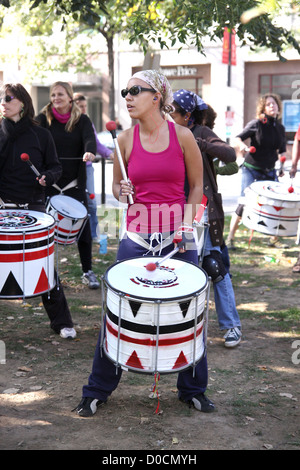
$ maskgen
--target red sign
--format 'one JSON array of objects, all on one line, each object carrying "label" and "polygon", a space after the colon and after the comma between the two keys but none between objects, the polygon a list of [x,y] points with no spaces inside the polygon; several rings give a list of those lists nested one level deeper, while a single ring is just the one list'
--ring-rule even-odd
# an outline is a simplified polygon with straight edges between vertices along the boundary
[{"label": "red sign", "polygon": [[[235,34],[236,34],[234,30],[230,33],[229,34],[229,30],[226,26],[224,29],[223,41],[222,62],[222,63],[227,64],[229,63],[229,53],[231,52],[230,62],[231,65],[236,65],[236,53]],[[231,51],[230,50],[230,34],[231,36]]]},{"label": "red sign", "polygon": [[225,114],[225,121],[226,127],[232,126],[234,122],[234,111],[226,111]]}]

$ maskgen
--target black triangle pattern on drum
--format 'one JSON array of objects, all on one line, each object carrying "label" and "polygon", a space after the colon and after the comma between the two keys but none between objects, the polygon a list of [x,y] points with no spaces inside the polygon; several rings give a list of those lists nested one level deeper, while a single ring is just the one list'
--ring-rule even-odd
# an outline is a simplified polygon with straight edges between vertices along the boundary
[{"label": "black triangle pattern on drum", "polygon": [[20,286],[16,280],[12,272],[10,272],[4,284],[0,293],[0,296],[14,296],[23,295],[23,292]]},{"label": "black triangle pattern on drum", "polygon": [[273,228],[281,230],[286,230],[286,226],[285,228],[284,226],[280,224],[279,226]]},{"label": "black triangle pattern on drum", "polygon": [[267,224],[262,220],[258,222],[258,226],[259,225],[267,226]]},{"label": "black triangle pattern on drum", "polygon": [[136,316],[138,312],[140,307],[141,307],[141,303],[140,302],[132,301],[134,300],[129,300],[129,303],[134,317],[136,317]]},{"label": "black triangle pattern on drum", "polygon": [[190,299],[190,300],[182,302],[179,302],[179,305],[182,312],[184,319],[188,311],[190,304],[190,303],[192,299]]}]

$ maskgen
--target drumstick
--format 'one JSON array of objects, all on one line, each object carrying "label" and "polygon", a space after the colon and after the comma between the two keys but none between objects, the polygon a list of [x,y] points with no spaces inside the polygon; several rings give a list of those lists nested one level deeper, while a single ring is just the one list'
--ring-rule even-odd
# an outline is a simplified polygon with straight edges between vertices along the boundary
[{"label": "drumstick", "polygon": [[[114,143],[122,174],[123,179],[127,182],[128,182],[128,180],[122,156],[120,150],[116,135],[116,123],[113,121],[111,121],[106,124],[106,129],[111,133]],[[133,198],[131,194],[128,195],[128,196],[130,204],[133,204]]]},{"label": "drumstick", "polygon": [[153,271],[163,263],[170,258],[179,251],[179,247],[177,247],[174,249],[164,257],[158,261],[154,263],[149,263],[146,265],[146,269],[149,271]]},{"label": "drumstick", "polygon": [[281,157],[280,155],[280,164],[279,175],[280,177],[282,173],[283,175],[283,170],[284,164],[286,160],[286,158],[283,154]]},{"label": "drumstick", "polygon": [[245,150],[250,152],[251,153],[255,153],[256,152],[256,148],[253,146],[249,146],[251,147],[247,147]]},{"label": "drumstick", "polygon": [[293,184],[293,180],[291,177],[291,184],[289,188],[288,187],[288,192],[291,193],[295,192],[294,191]]},{"label": "drumstick", "polygon": [[[39,179],[43,176],[40,173],[30,160],[29,155],[25,153],[22,153],[20,157],[22,161],[27,162],[30,167]],[[60,188],[54,183],[52,186],[59,190],[61,192],[62,192]]]}]

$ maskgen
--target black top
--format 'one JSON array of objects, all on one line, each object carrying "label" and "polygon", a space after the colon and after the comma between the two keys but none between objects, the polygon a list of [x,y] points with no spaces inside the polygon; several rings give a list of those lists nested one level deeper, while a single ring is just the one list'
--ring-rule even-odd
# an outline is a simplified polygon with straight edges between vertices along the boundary
[{"label": "black top", "polygon": [[267,115],[265,120],[254,119],[249,122],[241,133],[237,136],[243,141],[250,137],[250,146],[254,146],[257,152],[253,153],[247,152],[245,155],[245,162],[262,169],[273,169],[278,158],[278,154],[284,153],[286,150],[286,144],[285,129],[283,125],[278,122],[275,118],[268,116]]},{"label": "black top", "polygon": [[82,189],[86,189],[86,163],[82,159],[85,152],[91,152],[96,155],[96,143],[95,136],[91,121],[88,116],[82,114],[79,119],[74,128],[70,133],[65,130],[65,124],[53,118],[50,126],[48,125],[45,114],[40,113],[36,118],[39,122],[41,126],[47,128],[51,132],[56,148],[59,160],[63,169],[62,177],[57,182],[58,186],[62,189],[71,182],[76,179],[78,188]]},{"label": "black top", "polygon": [[49,187],[58,180],[62,173],[62,169],[58,159],[54,143],[50,132],[34,124],[27,118],[24,118],[16,123],[8,119],[2,119],[0,127],[0,195],[2,199],[18,203],[34,203],[43,205],[45,202],[45,188],[38,183],[36,175],[27,163],[22,161],[20,157],[22,153],[27,153],[32,163],[41,174],[46,176],[46,183]]}]

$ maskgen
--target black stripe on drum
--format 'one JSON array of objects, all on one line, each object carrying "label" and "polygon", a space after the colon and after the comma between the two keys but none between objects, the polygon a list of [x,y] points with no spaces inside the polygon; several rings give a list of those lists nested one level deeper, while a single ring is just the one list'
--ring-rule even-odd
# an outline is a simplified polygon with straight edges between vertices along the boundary
[{"label": "black stripe on drum", "polygon": [[52,235],[49,239],[45,238],[39,241],[29,242],[25,240],[25,242],[23,246],[23,242],[19,243],[8,243],[6,244],[0,243],[0,252],[15,251],[22,251],[24,246],[26,250],[43,247],[52,244],[54,240],[54,236]]},{"label": "black stripe on drum", "polygon": [[[131,331],[144,334],[155,335],[157,332],[157,325],[147,325],[143,324],[133,323],[127,320],[121,319],[121,328]],[[184,323],[165,325],[159,325],[159,334],[167,334],[185,331],[194,327],[195,323],[194,319],[193,319]],[[112,312],[108,308],[106,313],[111,322],[118,326],[119,322],[119,317]],[[197,316],[197,324],[203,321],[203,312]]]}]

